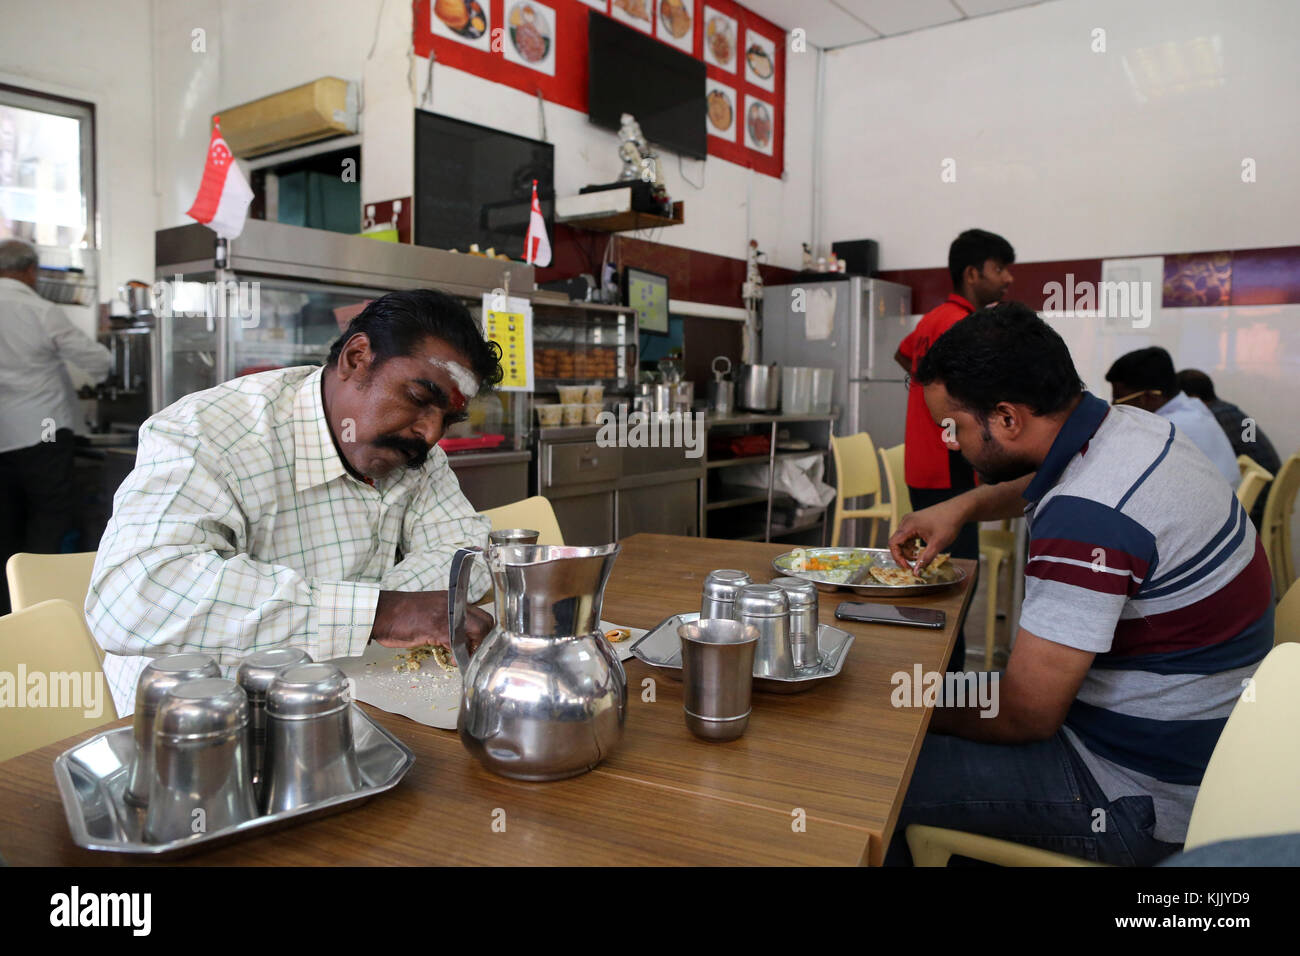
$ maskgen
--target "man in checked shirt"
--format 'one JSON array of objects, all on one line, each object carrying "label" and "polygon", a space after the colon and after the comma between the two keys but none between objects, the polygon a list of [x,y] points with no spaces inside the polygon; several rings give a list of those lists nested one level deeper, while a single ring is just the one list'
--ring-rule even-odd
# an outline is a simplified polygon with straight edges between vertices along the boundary
[{"label": "man in checked shirt", "polygon": [[[185,397],[152,417],[140,429],[137,465],[116,493],[113,512],[98,551],[86,605],[87,620],[106,653],[104,667],[120,716],[133,712],[136,679],[152,657],[194,651],[212,655],[228,675],[252,651],[291,645],[304,648],[317,660],[360,655],[371,640],[392,648],[447,643],[446,589],[451,559],[457,548],[482,543],[490,523],[468,503],[437,442],[478,391],[500,382],[499,348],[485,341],[466,308],[456,298],[431,290],[393,292],[369,304],[335,343],[324,366],[281,369],[243,377]],[[472,606],[466,614],[470,641],[476,644],[492,626],[491,616]],[[487,589],[487,576],[477,562],[469,596],[476,601]]]}]

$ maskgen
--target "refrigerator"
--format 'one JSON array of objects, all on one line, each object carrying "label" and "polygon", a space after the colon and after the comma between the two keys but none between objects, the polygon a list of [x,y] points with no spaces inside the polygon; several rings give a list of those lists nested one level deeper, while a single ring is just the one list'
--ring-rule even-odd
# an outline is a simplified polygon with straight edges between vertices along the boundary
[{"label": "refrigerator", "polygon": [[[763,363],[835,369],[832,406],[840,412],[833,428],[837,437],[867,431],[878,450],[904,442],[908,392],[906,374],[894,357],[902,340],[915,326],[909,286],[863,277],[847,277],[765,287],[763,305],[761,351]],[[851,522],[846,528],[845,544],[865,544],[870,522]]]}]

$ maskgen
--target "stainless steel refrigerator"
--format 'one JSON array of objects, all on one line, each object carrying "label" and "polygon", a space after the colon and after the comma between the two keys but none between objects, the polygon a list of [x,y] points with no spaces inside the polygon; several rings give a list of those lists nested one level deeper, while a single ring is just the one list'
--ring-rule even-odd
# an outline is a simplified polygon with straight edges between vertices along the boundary
[{"label": "stainless steel refrigerator", "polygon": [[[835,369],[833,405],[840,412],[833,431],[838,437],[867,431],[878,449],[904,442],[907,401],[906,373],[893,358],[901,342],[915,326],[909,287],[876,279],[849,277],[844,279],[765,287],[762,321],[762,361],[779,365],[830,368]],[[865,542],[866,530],[854,528],[855,522],[846,527],[847,543]]]}]

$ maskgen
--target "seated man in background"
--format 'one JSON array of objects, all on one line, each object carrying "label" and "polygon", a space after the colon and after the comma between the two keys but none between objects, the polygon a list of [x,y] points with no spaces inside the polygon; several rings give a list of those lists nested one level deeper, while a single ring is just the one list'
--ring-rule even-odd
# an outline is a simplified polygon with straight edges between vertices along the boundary
[{"label": "seated man in background", "polygon": [[[478,390],[500,381],[499,350],[485,341],[463,303],[438,291],[394,292],[370,303],[334,344],[324,367],[297,367],[253,374],[185,397],[141,426],[136,467],[120,487],[94,566],[85,612],[93,633],[107,652],[104,667],[119,715],[133,712],[136,680],[152,656],[193,651],[213,655],[227,675],[249,652],[293,644],[317,660],[360,655],[370,639],[394,648],[448,642],[446,592],[452,554],[461,546],[482,544],[490,524],[469,505],[437,442]],[[467,609],[467,631],[473,643],[487,633],[492,618],[476,608]],[[471,598],[483,595],[489,582],[476,561]]]},{"label": "seated man in background", "polygon": [[1181,392],[1170,354],[1161,347],[1151,347],[1126,353],[1113,363],[1105,377],[1112,387],[1112,400],[1114,404],[1135,406],[1157,414],[1170,420],[1209,458],[1230,486],[1235,489],[1240,481],[1240,471],[1235,454],[1217,421],[1203,403]]},{"label": "seated man in background", "polygon": [[[1186,369],[1178,373],[1178,383],[1183,393],[1203,402],[1218,422],[1236,455],[1246,455],[1276,477],[1281,467],[1281,462],[1272,443],[1256,422],[1237,406],[1217,397],[1213,382],[1206,373],[1195,369]],[[1261,525],[1268,489],[1267,485],[1256,500],[1252,515],[1252,519],[1257,528]]]},{"label": "seated man in background", "polygon": [[1270,573],[1261,545],[1235,495],[1204,455],[1170,422],[1134,407],[1108,405],[1084,390],[1063,339],[1027,307],[1013,302],[974,314],[937,339],[917,371],[932,418],[956,421],[956,444],[987,485],[905,518],[889,543],[902,564],[901,544],[917,534],[926,541],[918,566],[944,548],[965,522],[1009,518],[1024,510],[1030,531],[1024,602],[1014,649],[997,686],[997,709],[937,707],[903,806],[886,861],[907,863],[905,828],[913,823],[960,829],[1110,863],[1148,865],[1179,849],[1211,753],[1245,682],[1274,643]]}]

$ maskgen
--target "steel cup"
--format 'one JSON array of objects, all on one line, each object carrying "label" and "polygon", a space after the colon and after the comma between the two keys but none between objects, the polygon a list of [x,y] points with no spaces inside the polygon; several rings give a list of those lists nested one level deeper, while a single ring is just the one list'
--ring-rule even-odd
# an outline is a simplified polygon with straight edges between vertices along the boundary
[{"label": "steel cup", "polygon": [[741,736],[747,727],[751,708],[754,656],[758,635],[754,629],[728,619],[705,619],[681,625],[677,630],[681,642],[685,722],[692,733],[701,738],[717,741],[733,740]]},{"label": "steel cup", "polygon": [[819,630],[818,603],[818,591],[813,583],[803,579],[791,577],[778,577],[769,583],[786,591],[789,604],[789,638],[793,667],[800,668],[815,666],[819,660],[818,636]]},{"label": "steel cup", "polygon": [[321,662],[287,666],[274,677],[266,696],[267,735],[262,793],[262,812],[272,814],[357,791],[364,784],[357,763],[351,718],[351,698],[347,678],[337,666]]},{"label": "steel cup", "polygon": [[501,546],[514,544],[523,545],[536,545],[540,535],[540,531],[525,529],[503,529],[491,531],[489,535],[489,544],[493,546]]},{"label": "steel cup", "polygon": [[249,763],[253,782],[260,803],[263,787],[263,771],[266,737],[265,700],[267,692],[275,676],[285,667],[303,663],[311,663],[311,657],[305,650],[290,647],[272,649],[256,652],[246,657],[237,670],[236,679],[247,695],[250,713],[249,728]]},{"label": "steel cup", "polygon": [[144,831],[146,841],[164,843],[203,833],[211,833],[257,817],[257,804],[247,760],[249,708],[246,695],[235,681],[218,678],[203,678],[173,685],[159,704],[155,719],[152,770]]},{"label": "steel cup", "polygon": [[704,582],[700,619],[735,619],[735,599],[741,588],[752,583],[752,579],[747,572],[729,569],[711,571]]},{"label": "steel cup", "polygon": [[758,634],[754,660],[754,676],[786,678],[793,676],[794,666],[790,642],[789,624],[790,606],[786,591],[780,587],[769,584],[751,584],[742,588],[735,600],[736,620],[742,624],[754,627]]},{"label": "steel cup", "polygon": [[176,654],[159,657],[147,665],[137,682],[133,722],[135,753],[127,786],[123,796],[126,803],[141,808],[148,804],[152,773],[154,723],[158,706],[169,690],[183,682],[203,678],[216,678],[222,676],[219,667],[210,656],[199,654]]}]

